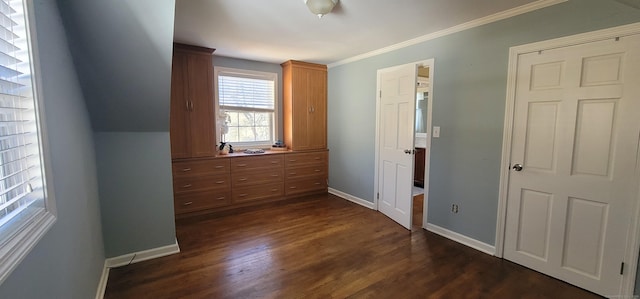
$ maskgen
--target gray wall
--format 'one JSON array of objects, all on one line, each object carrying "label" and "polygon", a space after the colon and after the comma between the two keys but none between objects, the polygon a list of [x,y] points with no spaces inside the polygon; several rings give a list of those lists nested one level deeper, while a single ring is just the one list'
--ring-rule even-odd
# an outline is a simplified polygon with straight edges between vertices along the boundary
[{"label": "gray wall", "polygon": [[278,113],[276,138],[281,140],[284,138],[283,129],[283,122],[282,105],[283,101],[282,76],[282,69],[280,65],[271,63],[248,60],[219,56],[214,56],[213,61],[214,66],[240,69],[266,72],[277,73],[278,78],[277,93],[277,107]]},{"label": "gray wall", "polygon": [[175,0],[139,0],[135,1],[117,0],[108,1],[94,0],[58,0],[69,40],[73,44],[72,53],[90,115],[95,134],[102,222],[106,257],[112,257],[138,251],[174,244],[175,237],[169,132],[170,80]]},{"label": "gray wall", "polygon": [[[432,141],[428,220],[432,223],[489,244],[494,244],[498,197],[499,177],[509,47],[574,34],[640,21],[640,11],[611,0],[583,0],[568,2],[505,20],[461,32],[384,54],[329,69],[329,145],[332,150],[330,158],[330,187],[373,202],[375,132],[376,70],[435,57],[433,100],[433,126],[441,126],[441,137]],[[461,211],[457,214],[449,213],[452,202],[459,205]]]},{"label": "gray wall", "polygon": [[103,228],[106,257],[112,257],[175,243],[175,235],[170,152],[168,132],[98,132],[94,134],[100,191],[100,205],[103,218]]},{"label": "gray wall", "polygon": [[89,117],[73,65],[58,10],[54,1],[35,0],[36,27],[41,59],[42,95],[46,113],[46,126],[48,131],[53,177],[53,184],[57,206],[58,216],[56,223],[0,287],[0,298],[94,298],[104,262],[103,245],[99,211],[97,178],[92,135]]}]

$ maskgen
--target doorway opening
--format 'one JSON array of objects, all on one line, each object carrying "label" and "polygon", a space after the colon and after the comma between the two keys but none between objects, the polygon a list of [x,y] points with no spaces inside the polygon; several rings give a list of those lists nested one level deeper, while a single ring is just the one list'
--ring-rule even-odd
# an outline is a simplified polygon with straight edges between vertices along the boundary
[{"label": "doorway opening", "polygon": [[430,143],[428,140],[430,135],[431,119],[431,81],[432,63],[417,64],[416,103],[414,149],[414,170],[412,199],[413,207],[413,216],[412,220],[413,228],[424,228],[427,222],[426,217],[427,194],[424,186],[428,184],[428,166],[427,157],[430,153]]}]

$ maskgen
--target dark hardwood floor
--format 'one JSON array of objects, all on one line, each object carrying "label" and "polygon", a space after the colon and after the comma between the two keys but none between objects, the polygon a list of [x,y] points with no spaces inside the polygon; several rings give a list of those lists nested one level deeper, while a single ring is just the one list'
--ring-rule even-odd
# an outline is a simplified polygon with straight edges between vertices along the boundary
[{"label": "dark hardwood floor", "polygon": [[414,226],[413,232],[409,232],[380,213],[357,205],[332,195],[322,195],[246,210],[239,214],[227,213],[180,220],[176,227],[181,253],[110,270],[105,298],[445,298],[601,298],[596,295],[515,264],[485,254]]}]

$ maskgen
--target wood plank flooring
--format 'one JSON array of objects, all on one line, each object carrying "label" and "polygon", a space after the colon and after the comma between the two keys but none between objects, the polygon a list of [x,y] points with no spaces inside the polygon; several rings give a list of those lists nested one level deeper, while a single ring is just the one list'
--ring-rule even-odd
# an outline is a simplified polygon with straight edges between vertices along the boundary
[{"label": "wood plank flooring", "polygon": [[410,232],[378,212],[357,205],[332,195],[320,195],[244,211],[239,214],[227,213],[180,220],[176,226],[181,253],[110,270],[105,298],[601,298],[596,295],[507,261],[490,256],[419,228]]}]

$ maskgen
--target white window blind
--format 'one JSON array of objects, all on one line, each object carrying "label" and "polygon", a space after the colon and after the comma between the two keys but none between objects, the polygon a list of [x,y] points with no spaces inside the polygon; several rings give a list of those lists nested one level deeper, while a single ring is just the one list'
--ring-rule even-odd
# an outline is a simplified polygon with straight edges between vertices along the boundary
[{"label": "white window blind", "polygon": [[222,109],[235,110],[245,110],[254,111],[258,110],[267,111],[274,111],[274,96],[275,88],[273,80],[258,79],[224,75],[219,75],[218,79],[219,85],[219,104]]},{"label": "white window blind", "polygon": [[28,36],[23,1],[19,0],[15,1],[0,0],[0,244],[7,243],[15,233],[19,231],[19,223],[45,209],[44,199],[42,167],[39,141],[37,115],[33,89]]}]

